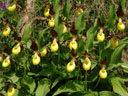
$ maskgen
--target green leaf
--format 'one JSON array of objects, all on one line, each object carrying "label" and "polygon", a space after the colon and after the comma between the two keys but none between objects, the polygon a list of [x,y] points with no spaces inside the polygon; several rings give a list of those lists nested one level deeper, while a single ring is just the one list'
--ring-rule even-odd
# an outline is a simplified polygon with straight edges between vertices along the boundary
[{"label": "green leaf", "polygon": [[124,72],[128,73],[128,63],[122,63],[120,66],[122,67]]},{"label": "green leaf", "polygon": [[55,29],[58,35],[58,39],[61,40],[62,36],[63,32],[62,34],[64,28],[63,24],[59,23],[58,22],[58,26],[56,26],[56,29]]},{"label": "green leaf", "polygon": [[16,29],[18,30],[22,24],[22,22],[24,18],[22,18],[24,17],[20,18],[17,24]]},{"label": "green leaf", "polygon": [[114,27],[116,22],[115,19],[115,10],[114,5],[111,5],[110,7],[108,20],[108,27],[109,29],[113,29],[113,27]]},{"label": "green leaf", "polygon": [[0,9],[0,18],[3,18],[5,12],[3,10],[2,13]]},{"label": "green leaf", "polygon": [[53,0],[53,10],[55,13],[59,11],[59,4],[60,0]]},{"label": "green leaf", "polygon": [[95,82],[97,80],[99,72],[99,69],[95,69],[88,77],[88,82]]},{"label": "green leaf", "polygon": [[70,14],[71,7],[70,0],[66,0],[66,3],[63,9],[63,14],[66,18],[67,17],[68,20],[70,16]]},{"label": "green leaf", "polygon": [[36,92],[36,96],[46,96],[47,94],[50,90],[50,83],[48,79],[43,79],[39,81],[38,82],[38,86]]},{"label": "green leaf", "polygon": [[79,91],[83,91],[84,88],[83,83],[84,82],[80,82],[69,80],[71,81],[69,81],[65,84],[58,88],[58,90],[52,95],[55,96],[61,93],[66,92],[72,93],[75,92]]},{"label": "green leaf", "polygon": [[114,50],[114,52],[112,54],[110,62],[110,64],[116,64],[120,61],[122,54],[121,54],[123,50],[123,49],[126,45],[127,44],[123,44],[119,46]]},{"label": "green leaf", "polygon": [[118,77],[114,77],[110,79],[112,80],[111,81],[113,89],[114,92],[117,93],[122,96],[128,96],[128,89],[127,91],[125,84],[124,86],[124,81],[122,80]]},{"label": "green leaf", "polygon": [[28,39],[29,40],[31,34],[31,30],[30,26],[31,28],[31,23],[30,23],[26,25],[24,31],[24,33],[22,37],[22,41],[25,43],[27,43]]},{"label": "green leaf", "polygon": [[23,96],[23,92],[22,94],[18,89],[15,89],[15,95],[13,96]]},{"label": "green leaf", "polygon": [[14,72],[13,74],[9,75],[8,75],[7,79],[8,78],[14,83],[15,83],[19,80],[19,76],[18,78]]},{"label": "green leaf", "polygon": [[101,55],[101,60],[104,60],[106,58],[108,63],[109,63],[111,58],[110,57],[112,54],[114,50],[112,49],[109,48],[111,47],[104,49]]},{"label": "green leaf", "polygon": [[121,5],[124,12],[126,11],[126,3],[127,5],[126,0],[121,0]]},{"label": "green leaf", "polygon": [[28,86],[30,90],[29,90],[31,94],[33,92],[36,86],[35,82],[31,77],[27,77],[23,79],[23,83]]},{"label": "green leaf", "polygon": [[101,22],[105,23],[105,17],[103,11],[101,14]]},{"label": "green leaf", "polygon": [[6,80],[7,79],[3,78],[3,76],[0,76],[0,90],[5,86],[5,82]]},{"label": "green leaf", "polygon": [[108,69],[107,67],[108,70],[121,66],[123,68],[128,68],[127,65],[127,63],[123,62],[121,63],[113,64],[109,64]]},{"label": "green leaf", "polygon": [[90,92],[86,93],[85,91],[79,91],[81,92],[76,92],[68,96],[99,96],[98,93],[99,92]]},{"label": "green leaf", "polygon": [[56,86],[57,83],[61,80],[62,80],[62,77],[59,77],[56,79],[55,80],[52,84],[51,89]]},{"label": "green leaf", "polygon": [[82,52],[86,50],[84,50],[85,48],[85,43],[83,39],[82,40],[82,36],[81,36],[78,42],[79,46],[78,50],[76,51],[81,55]]},{"label": "green leaf", "polygon": [[44,42],[43,44],[44,40],[44,34],[49,31],[46,31],[50,28],[48,27],[44,29],[39,32],[38,37],[38,43],[37,43],[40,50],[44,45]]},{"label": "green leaf", "polygon": [[97,20],[96,18],[94,25],[91,27],[89,29],[86,34],[87,38],[85,48],[88,49],[92,48],[93,46],[94,37],[95,37],[98,26],[97,25]]},{"label": "green leaf", "polygon": [[85,16],[85,12],[82,13],[78,16],[76,17],[75,22],[75,29],[79,31],[79,32],[85,29],[85,26],[86,24],[84,16]]},{"label": "green leaf", "polygon": [[57,31],[58,26],[60,23],[59,16],[59,12],[55,14],[55,21],[54,19],[55,23],[55,30]]},{"label": "green leaf", "polygon": [[109,91],[101,91],[99,94],[99,96],[118,96],[113,93]]}]

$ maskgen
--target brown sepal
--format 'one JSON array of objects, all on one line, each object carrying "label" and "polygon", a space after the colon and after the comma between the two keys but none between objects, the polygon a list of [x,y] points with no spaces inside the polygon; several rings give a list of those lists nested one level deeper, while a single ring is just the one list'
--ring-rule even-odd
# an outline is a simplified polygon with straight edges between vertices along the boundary
[{"label": "brown sepal", "polygon": [[11,84],[8,80],[6,83],[5,81],[5,87]]},{"label": "brown sepal", "polygon": [[110,32],[106,29],[103,29],[104,34],[105,33],[109,33]]},{"label": "brown sepal", "polygon": [[83,54],[86,55],[89,57],[91,57],[89,53],[87,51]]},{"label": "brown sepal", "polygon": [[74,26],[73,26],[70,31],[72,34],[72,35],[76,35],[77,33],[77,31]]},{"label": "brown sepal", "polygon": [[18,38],[17,37],[17,33],[15,31],[13,35],[14,39]]},{"label": "brown sepal", "polygon": [[16,40],[20,42],[21,41],[21,37],[17,37]]},{"label": "brown sepal", "polygon": [[0,50],[0,55],[2,52],[2,50]]},{"label": "brown sepal", "polygon": [[41,58],[42,57],[40,52],[39,54],[38,52],[38,56]]},{"label": "brown sepal", "polygon": [[104,60],[99,62],[102,64],[106,64],[107,60],[106,59]]},{"label": "brown sepal", "polygon": [[10,49],[9,50],[5,44],[4,48],[4,52],[8,54],[9,56],[11,54]]},{"label": "brown sepal", "polygon": [[71,55],[74,57],[78,56],[77,55],[73,49],[71,52]]},{"label": "brown sepal", "polygon": [[14,88],[16,88],[17,90],[17,85],[15,84],[13,84]]},{"label": "brown sepal", "polygon": [[4,96],[1,92],[0,95],[0,96]]},{"label": "brown sepal", "polygon": [[103,21],[102,23],[99,17],[98,19],[98,25],[101,27],[105,26],[104,25]]},{"label": "brown sepal", "polygon": [[23,49],[24,48],[22,44],[20,45],[21,49],[22,51]]},{"label": "brown sepal", "polygon": [[57,37],[57,32],[56,31],[52,29],[51,32],[50,32],[53,37]]},{"label": "brown sepal", "polygon": [[116,13],[119,18],[120,18],[124,16],[124,12],[123,11],[121,5],[120,5],[118,10],[117,13]]},{"label": "brown sepal", "polygon": [[120,38],[120,39],[126,36],[124,33],[118,33],[117,35],[116,33],[116,37]]},{"label": "brown sepal", "polygon": [[32,49],[35,51],[39,50],[38,49],[38,47],[34,40],[32,40],[31,50]]},{"label": "brown sepal", "polygon": [[50,5],[50,14],[53,15],[56,13],[53,11],[53,7],[54,6]]}]

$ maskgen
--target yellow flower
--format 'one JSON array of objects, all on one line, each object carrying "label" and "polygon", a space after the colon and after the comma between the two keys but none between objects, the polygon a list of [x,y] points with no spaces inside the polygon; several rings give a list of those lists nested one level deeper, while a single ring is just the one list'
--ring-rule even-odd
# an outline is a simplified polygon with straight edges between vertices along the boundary
[{"label": "yellow flower", "polygon": [[40,62],[41,61],[40,58],[36,52],[33,56],[32,60],[33,64],[34,65],[38,65]]},{"label": "yellow flower", "polygon": [[74,59],[73,59],[67,64],[66,68],[68,72],[70,72],[74,71],[76,65]]},{"label": "yellow flower", "polygon": [[6,25],[4,29],[2,34],[4,35],[2,36],[8,36],[10,34],[11,30],[12,29],[8,26],[10,25]]},{"label": "yellow flower", "polygon": [[97,41],[102,42],[104,41],[105,37],[104,32],[103,34],[103,29],[100,29],[100,31],[97,35]]},{"label": "yellow flower", "polygon": [[83,9],[82,8],[78,8],[76,12],[76,14],[77,16],[81,14],[83,11]]},{"label": "yellow flower", "polygon": [[16,8],[16,2],[13,2],[13,3],[9,5],[8,10],[9,11],[14,11]]},{"label": "yellow flower", "polygon": [[51,51],[51,52],[55,52],[58,51],[59,47],[58,43],[57,42],[55,38],[53,41],[53,42],[50,47]]},{"label": "yellow flower", "polygon": [[77,49],[78,45],[74,37],[71,42],[70,40],[69,47],[69,49],[72,50],[72,49],[75,50]]}]

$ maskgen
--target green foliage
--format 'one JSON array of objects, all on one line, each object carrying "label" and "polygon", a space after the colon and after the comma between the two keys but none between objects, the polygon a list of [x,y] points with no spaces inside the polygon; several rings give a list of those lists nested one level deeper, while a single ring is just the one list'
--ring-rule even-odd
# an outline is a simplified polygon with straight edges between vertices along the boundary
[{"label": "green foliage", "polygon": [[[75,29],[79,31],[80,32],[84,30],[85,28],[86,23],[85,20],[85,12],[84,12],[81,14],[77,17],[76,16],[75,25]],[[83,23],[83,21],[84,21],[84,22]]]},{"label": "green foliage", "polygon": [[36,92],[36,96],[46,96],[46,95],[50,90],[50,84],[49,80],[44,78],[45,79],[43,79],[38,82],[38,86]]},{"label": "green foliage", "polygon": [[117,93],[122,96],[127,96],[128,94],[128,92],[125,86],[124,85],[124,81],[119,78],[120,77],[113,77],[115,78],[111,78],[111,82],[113,87],[114,92]]},{"label": "green foliage", "polygon": [[86,34],[87,38],[86,45],[86,49],[89,49],[93,47],[93,43],[95,35],[96,35],[97,25],[97,20],[96,18],[94,25],[88,29],[87,33]]},{"label": "green foliage", "polygon": [[115,20],[115,9],[113,5],[111,5],[109,11],[108,24],[108,28],[112,30],[115,25],[116,21]]},{"label": "green foliage", "polygon": [[123,44],[121,45],[115,49],[113,53],[112,54],[110,64],[117,64],[122,56],[121,55],[123,54],[121,54],[123,50],[122,50],[126,45],[127,44]]},{"label": "green foliage", "polygon": [[26,42],[30,39],[31,33],[31,29],[30,31],[31,27],[30,29],[31,25],[31,22],[30,24],[28,24],[25,26],[24,33],[22,37],[22,41],[25,43],[28,43]]},{"label": "green foliage", "polygon": [[[128,96],[128,90],[127,85],[128,81],[127,76],[128,78],[128,57],[127,59],[128,51],[128,45],[127,28],[123,31],[118,31],[116,22],[119,19],[116,13],[117,13],[120,4],[125,14],[126,10],[127,0],[99,0],[101,1],[95,0],[37,0],[33,2],[34,0],[30,3],[29,0],[16,0],[17,4],[16,10],[9,12],[7,8],[1,8],[1,3],[8,3],[0,0],[0,62],[0,96],[2,95],[6,96],[9,88],[12,84],[15,88],[15,96]],[[75,69],[71,72],[67,72],[66,68],[68,63],[72,63],[73,60],[75,60]],[[21,52],[17,55],[12,54],[12,50],[16,44],[20,44]],[[100,68],[104,68],[107,72],[107,79],[101,79],[99,75]],[[105,35],[105,39],[102,43],[97,40],[97,34],[100,33],[100,29],[103,29],[103,34]],[[91,68],[87,71],[84,70],[82,64],[87,63],[86,60],[87,56],[91,63]],[[7,23],[11,29],[10,33],[7,37],[3,36],[3,31]],[[69,50],[69,44],[74,40],[77,42],[78,46],[76,50]],[[7,56],[11,56],[10,57],[11,64],[6,67],[7,68],[3,67],[3,62]],[[59,48],[56,52],[51,52],[51,46],[53,42],[57,43]],[[119,44],[115,47],[112,46],[110,39],[115,37],[119,42]],[[36,53],[39,56],[40,60],[39,64],[35,65],[34,66],[33,59]],[[44,17],[44,12],[46,8],[46,5],[50,5],[49,6],[50,17]],[[51,28],[48,23],[52,16],[54,20],[55,26]],[[77,14],[78,8],[80,8],[84,11],[77,15]],[[127,19],[127,17],[123,16],[122,19],[123,24]],[[46,48],[46,54],[42,54],[44,48]],[[67,29],[64,34],[65,25]],[[103,27],[101,23],[105,23]],[[31,4],[28,7],[27,3]],[[100,18],[101,22],[98,21]],[[3,56],[3,61],[1,58]],[[11,3],[11,0],[8,1]]]},{"label": "green foliage", "polygon": [[63,9],[63,15],[69,19],[71,7],[70,0],[66,0],[66,3]]}]

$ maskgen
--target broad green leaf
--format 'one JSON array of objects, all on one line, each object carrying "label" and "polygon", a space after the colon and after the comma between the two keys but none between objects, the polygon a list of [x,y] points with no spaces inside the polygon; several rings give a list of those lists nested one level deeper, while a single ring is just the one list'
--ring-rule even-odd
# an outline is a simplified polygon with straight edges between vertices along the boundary
[{"label": "broad green leaf", "polygon": [[37,43],[40,50],[44,45],[44,42],[43,44],[44,40],[44,35],[47,31],[48,32],[49,27],[48,27],[44,29],[39,32],[38,37],[38,43]]},{"label": "broad green leaf", "polygon": [[35,81],[31,78],[29,77],[27,77],[23,79],[23,83],[28,86],[30,90],[29,90],[31,94],[33,92],[36,86],[36,85]]},{"label": "broad green leaf", "polygon": [[58,33],[58,30],[59,32],[58,27],[60,23],[59,16],[59,12],[55,14],[55,21],[54,19],[55,23],[55,29]]},{"label": "broad green leaf", "polygon": [[59,11],[59,7],[60,5],[59,4],[60,0],[53,0],[53,10],[55,13]]},{"label": "broad green leaf", "polygon": [[120,65],[123,69],[124,71],[124,72],[128,73],[128,63],[124,63]]},{"label": "broad green leaf", "polygon": [[111,58],[110,57],[112,54],[114,50],[112,48],[111,50],[109,46],[108,48],[104,49],[101,55],[101,60],[104,60],[106,57],[108,64],[110,62]]},{"label": "broad green leaf", "polygon": [[56,85],[59,81],[63,79],[62,77],[59,77],[56,79],[55,80],[52,84],[51,89],[56,86]]},{"label": "broad green leaf", "polygon": [[108,27],[109,29],[113,29],[113,27],[114,27],[116,22],[115,21],[115,10],[114,5],[111,5],[110,7],[108,20]]},{"label": "broad green leaf", "polygon": [[58,34],[58,39],[61,40],[61,38],[63,34],[64,33],[62,33],[64,28],[63,24],[59,23],[58,22],[58,26],[56,26],[56,31]]},{"label": "broad green leaf", "polygon": [[108,69],[107,67],[108,70],[121,66],[123,68],[128,68],[127,65],[127,63],[123,62],[121,63],[113,64],[109,64]]},{"label": "broad green leaf", "polygon": [[2,13],[0,9],[0,18],[3,18],[5,12],[3,10]]},{"label": "broad green leaf", "polygon": [[84,50],[85,48],[85,42],[82,38],[82,35],[78,41],[79,47],[77,51],[77,53],[81,55],[82,52],[86,50]]},{"label": "broad green leaf", "polygon": [[122,39],[119,43],[122,44],[128,44],[128,37],[126,37]]},{"label": "broad green leaf", "polygon": [[27,43],[27,42],[30,38],[31,33],[31,29],[30,26],[31,28],[31,23],[30,23],[25,26],[24,33],[22,37],[22,41],[25,43]]},{"label": "broad green leaf", "polygon": [[75,29],[79,31],[79,32],[85,29],[85,26],[86,24],[84,16],[85,16],[85,12],[82,13],[78,16],[76,17],[75,22]]},{"label": "broad green leaf", "polygon": [[97,28],[98,28],[97,24],[97,20],[96,18],[94,25],[91,27],[89,29],[86,34],[87,38],[85,47],[87,48],[85,49],[89,49],[93,47],[93,42],[96,35]]},{"label": "broad green leaf", "polygon": [[44,33],[46,33],[49,28],[48,27],[44,29],[39,32],[38,36],[39,40],[43,37]]},{"label": "broad green leaf", "polygon": [[101,91],[99,94],[99,96],[118,96],[115,94],[110,91]]},{"label": "broad green leaf", "polygon": [[70,95],[68,96],[99,96],[98,93],[99,92],[92,92],[80,91],[81,92],[77,92],[73,93]]},{"label": "broad green leaf", "polygon": [[105,17],[103,11],[101,14],[101,22],[105,23]]},{"label": "broad green leaf", "polygon": [[16,76],[14,72],[13,74],[9,75],[8,75],[7,79],[8,78],[14,83],[16,83],[19,79],[20,78]]},{"label": "broad green leaf", "polygon": [[83,91],[84,89],[83,82],[78,82],[70,80],[71,81],[69,81],[65,84],[58,88],[58,90],[52,95],[55,96],[61,93],[66,92],[72,93],[73,92]]},{"label": "broad green leaf", "polygon": [[23,96],[23,92],[22,94],[18,89],[15,89],[15,95],[13,96]]},{"label": "broad green leaf", "polygon": [[120,45],[116,48],[112,54],[110,62],[110,64],[116,64],[120,61],[122,54],[123,49],[126,45],[127,44],[122,44]]},{"label": "broad green leaf", "polygon": [[43,79],[39,81],[38,82],[38,86],[36,92],[36,96],[46,96],[47,94],[50,90],[50,83],[48,79]]},{"label": "broad green leaf", "polygon": [[111,81],[113,89],[114,92],[117,93],[122,96],[128,96],[128,90],[127,90],[125,85],[124,82],[125,81],[123,81],[118,77],[114,77],[110,79],[112,80]]},{"label": "broad green leaf", "polygon": [[63,14],[66,18],[67,16],[67,20],[70,16],[70,12],[71,8],[70,0],[66,0],[66,3],[63,9]]},{"label": "broad green leaf", "polygon": [[22,24],[23,18],[24,17],[20,18],[17,24],[16,29],[18,30]]},{"label": "broad green leaf", "polygon": [[124,12],[126,11],[126,3],[127,5],[126,1],[128,0],[121,0],[121,5]]},{"label": "broad green leaf", "polygon": [[7,92],[5,90],[1,90],[0,92],[3,96],[7,96]]},{"label": "broad green leaf", "polygon": [[99,72],[99,69],[95,69],[88,77],[88,82],[95,82],[97,80]]},{"label": "broad green leaf", "polygon": [[0,77],[0,91],[5,85],[5,83],[6,79],[1,76]]}]

